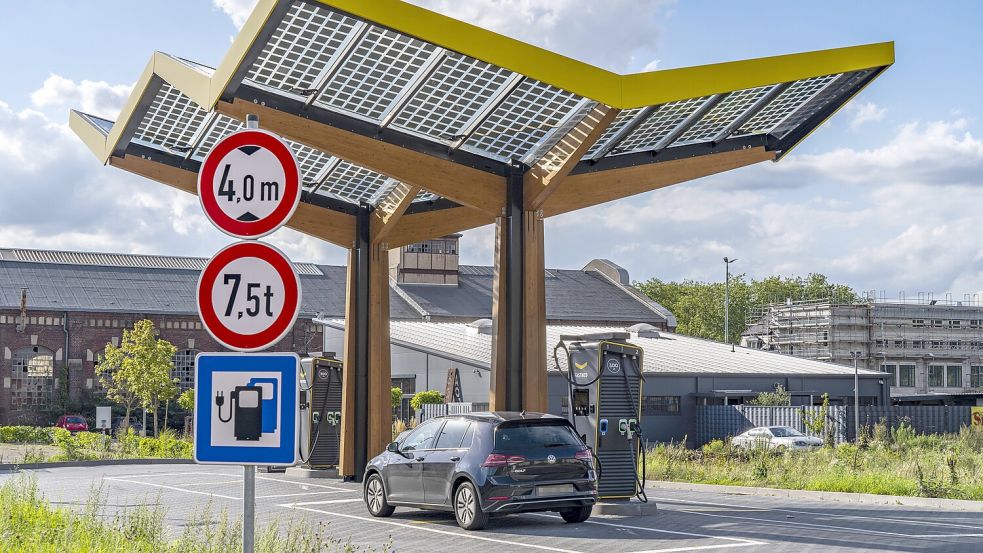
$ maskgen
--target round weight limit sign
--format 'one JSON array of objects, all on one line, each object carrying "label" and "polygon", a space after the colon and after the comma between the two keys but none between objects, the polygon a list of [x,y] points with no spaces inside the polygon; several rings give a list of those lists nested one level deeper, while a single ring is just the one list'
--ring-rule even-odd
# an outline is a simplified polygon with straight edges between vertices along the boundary
[{"label": "round weight limit sign", "polygon": [[203,161],[198,177],[198,193],[203,210],[212,223],[225,233],[238,238],[255,239],[271,233],[287,222],[297,209],[300,199],[300,173],[297,161],[290,147],[276,135],[259,129],[247,129],[229,135],[218,142]]},{"label": "round weight limit sign", "polygon": [[221,344],[231,349],[246,352],[263,350],[277,343],[291,330],[299,311],[301,291],[299,278],[293,266],[283,253],[272,246],[259,242],[248,241],[233,244],[221,250],[209,261],[198,280],[197,301],[200,317],[206,329]]}]

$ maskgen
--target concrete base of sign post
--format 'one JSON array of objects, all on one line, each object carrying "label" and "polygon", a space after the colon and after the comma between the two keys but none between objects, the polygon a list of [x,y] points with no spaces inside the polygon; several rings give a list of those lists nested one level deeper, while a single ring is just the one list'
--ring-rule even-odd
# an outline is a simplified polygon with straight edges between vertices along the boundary
[{"label": "concrete base of sign post", "polygon": [[286,469],[285,475],[289,477],[309,479],[341,479],[337,468],[314,469],[299,466],[297,467],[290,467]]}]

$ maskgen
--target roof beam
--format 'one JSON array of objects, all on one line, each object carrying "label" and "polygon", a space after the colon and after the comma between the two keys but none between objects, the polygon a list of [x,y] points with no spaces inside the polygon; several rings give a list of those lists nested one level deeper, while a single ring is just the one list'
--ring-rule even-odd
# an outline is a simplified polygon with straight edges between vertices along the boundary
[{"label": "roof beam", "polygon": [[230,103],[221,101],[215,106],[218,112],[242,121],[250,114],[259,116],[261,127],[303,144],[341,158],[389,177],[493,215],[500,212],[505,202],[504,178],[494,174],[346,130],[265,106],[237,99]]},{"label": "roof beam", "polygon": [[382,243],[392,231],[421,189],[419,187],[400,182],[398,182],[388,194],[380,200],[377,207],[373,212],[370,232],[372,243]]},{"label": "roof beam", "polygon": [[665,187],[767,160],[774,160],[776,153],[759,146],[750,148],[656,163],[571,175],[567,177],[561,190],[549,197],[543,206],[544,216],[548,217]]},{"label": "roof beam", "polygon": [[[315,206],[301,202],[291,220],[287,221],[287,226],[301,232],[346,248],[351,248],[354,240],[355,230],[355,221],[352,215],[333,210]],[[110,157],[109,164],[132,173],[167,185],[182,191],[197,195],[197,172],[176,167],[134,155],[127,155],[123,157]]]},{"label": "roof beam", "polygon": [[524,197],[526,210],[538,210],[543,204],[557,189],[564,179],[600,137],[621,111],[603,104],[598,104],[578,123],[565,135],[537,162],[524,174]]},{"label": "roof beam", "polygon": [[387,245],[391,249],[411,244],[425,240],[490,224],[495,221],[495,217],[485,212],[468,207],[461,206],[452,208],[403,215],[395,225],[393,229],[387,237]]}]

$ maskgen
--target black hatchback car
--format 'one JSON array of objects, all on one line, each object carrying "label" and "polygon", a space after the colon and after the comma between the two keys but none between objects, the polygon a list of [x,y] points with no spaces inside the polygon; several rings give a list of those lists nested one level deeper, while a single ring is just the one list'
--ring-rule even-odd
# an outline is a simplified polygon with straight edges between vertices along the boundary
[{"label": "black hatchback car", "polygon": [[591,453],[566,419],[542,413],[493,412],[446,416],[429,419],[388,446],[387,450],[370,461],[364,477],[364,500],[371,515],[388,518],[398,506],[454,512],[459,526],[469,530],[477,530],[486,526],[490,514],[556,510],[567,522],[582,522],[588,519],[596,499],[596,476]]}]

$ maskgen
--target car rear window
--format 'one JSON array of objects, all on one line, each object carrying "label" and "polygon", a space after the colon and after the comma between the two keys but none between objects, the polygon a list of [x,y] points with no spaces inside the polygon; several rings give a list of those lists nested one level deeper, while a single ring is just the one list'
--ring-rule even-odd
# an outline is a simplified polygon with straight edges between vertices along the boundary
[{"label": "car rear window", "polygon": [[67,417],[66,420],[67,423],[76,424],[81,424],[85,422],[83,418],[81,417]]},{"label": "car rear window", "polygon": [[470,421],[464,420],[448,420],[445,424],[436,442],[435,449],[454,449],[463,447],[462,442],[471,425]]},{"label": "car rear window", "polygon": [[531,448],[544,447],[571,446],[583,446],[582,442],[569,425],[565,421],[547,422],[537,422],[500,425],[496,432],[495,449],[501,451],[517,451]]}]

